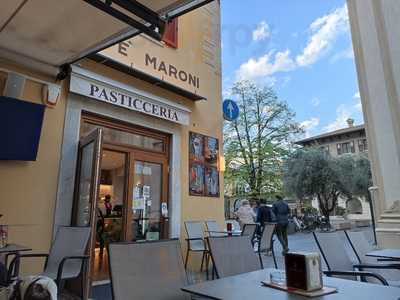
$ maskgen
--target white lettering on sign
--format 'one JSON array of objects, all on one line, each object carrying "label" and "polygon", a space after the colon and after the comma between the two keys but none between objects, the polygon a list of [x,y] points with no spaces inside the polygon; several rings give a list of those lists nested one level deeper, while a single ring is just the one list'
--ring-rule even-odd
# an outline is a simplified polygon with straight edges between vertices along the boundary
[{"label": "white lettering on sign", "polygon": [[189,111],[181,108],[172,104],[157,100],[144,95],[115,86],[111,85],[106,82],[101,82],[73,73],[71,77],[70,91],[79,94],[104,102],[157,117],[181,124],[188,125],[189,123]]}]

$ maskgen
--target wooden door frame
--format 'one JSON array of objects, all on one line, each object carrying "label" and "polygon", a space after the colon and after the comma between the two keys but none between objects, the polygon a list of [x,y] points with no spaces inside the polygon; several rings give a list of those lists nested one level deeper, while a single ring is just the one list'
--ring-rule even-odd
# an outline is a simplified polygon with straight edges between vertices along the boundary
[{"label": "wooden door frame", "polygon": [[89,257],[84,282],[85,282],[84,291],[84,299],[88,299],[93,279],[93,275],[92,270],[94,265],[93,262],[95,248],[96,236],[95,231],[97,222],[96,220],[100,182],[100,175],[102,155],[103,143],[102,129],[97,129],[86,136],[81,138],[78,145],[78,154],[76,175],[75,179],[74,198],[72,212],[71,224],[76,226],[77,220],[78,197],[80,190],[80,184],[82,165],[82,149],[89,144],[93,142],[94,144],[94,150],[93,148],[94,155],[92,159],[92,168],[93,172],[91,178],[90,197],[91,201],[90,206],[89,227],[91,228],[91,232],[89,242],[87,248],[87,252],[89,253]]},{"label": "wooden door frame", "polygon": [[[160,153],[154,153],[143,150],[135,149],[132,147],[111,144],[103,142],[103,150],[114,151],[126,154],[125,175],[126,176],[125,180],[123,210],[123,239],[127,242],[132,235],[131,229],[132,217],[132,204],[133,194],[134,172],[134,161],[140,161],[159,164],[162,164],[162,175],[161,173],[162,181],[162,189],[161,202],[167,202],[167,207],[170,208],[169,193],[169,157]],[[161,216],[159,221],[162,222],[167,223],[168,219]],[[168,238],[164,236],[169,234],[169,227],[162,235],[163,238]]]},{"label": "wooden door frame", "polygon": [[[137,160],[162,164],[162,189],[161,202],[167,202],[167,207],[170,208],[169,189],[169,181],[170,145],[171,135],[160,131],[134,124],[89,112],[83,111],[81,118],[81,124],[85,122],[96,126],[100,126],[116,130],[145,136],[161,140],[163,141],[164,145],[163,151],[156,151],[131,145],[104,142],[103,148],[127,153],[126,171],[127,177],[126,181],[124,205],[123,212],[123,227],[124,232],[123,237],[125,241],[132,236],[132,230],[131,226],[132,218],[132,208],[134,173],[134,161]],[[167,226],[168,231],[161,234],[164,238],[169,236],[169,226]],[[170,217],[166,218],[161,217],[160,221],[168,222]]]}]

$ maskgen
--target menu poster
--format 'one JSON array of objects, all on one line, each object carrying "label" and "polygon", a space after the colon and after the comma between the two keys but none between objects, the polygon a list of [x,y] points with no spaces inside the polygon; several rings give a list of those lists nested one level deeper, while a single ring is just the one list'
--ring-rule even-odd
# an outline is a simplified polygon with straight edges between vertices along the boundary
[{"label": "menu poster", "polygon": [[194,196],[219,197],[220,192],[218,164],[219,150],[219,143],[217,138],[205,136],[194,132],[190,132],[189,137],[189,195]]}]

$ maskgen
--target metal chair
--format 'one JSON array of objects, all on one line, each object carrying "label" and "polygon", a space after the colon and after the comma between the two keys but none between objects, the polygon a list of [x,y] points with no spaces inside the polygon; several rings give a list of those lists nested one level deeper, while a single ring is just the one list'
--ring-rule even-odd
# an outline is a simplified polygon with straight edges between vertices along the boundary
[{"label": "metal chair", "polygon": [[143,242],[117,243],[109,244],[109,267],[113,299],[118,300],[134,299],[171,300],[190,299],[190,297],[181,291],[182,287],[188,284],[186,275],[182,259],[180,243],[177,239],[172,240],[153,241]]},{"label": "metal chair", "polygon": [[250,239],[252,245],[254,245],[254,241],[257,228],[258,225],[256,224],[244,224],[243,227],[241,235],[244,236],[248,236]]},{"label": "metal chair", "polygon": [[232,237],[208,237],[207,240],[210,252],[210,254],[217,277],[220,278],[258,270],[262,268],[256,253],[253,250],[247,236],[236,236]]},{"label": "metal chair", "polygon": [[[84,274],[86,271],[86,266],[89,256],[85,254],[90,235],[90,227],[59,227],[54,241],[51,247],[49,254],[39,253],[23,254],[19,255],[19,259],[28,258],[35,258],[42,257],[46,259],[44,270],[40,275],[46,276],[53,279],[59,288],[60,290],[63,282],[68,279],[81,278],[81,292],[83,296],[84,282]],[[16,261],[15,258],[11,263],[11,268],[14,268]]]},{"label": "metal chair", "polygon": [[384,285],[388,285],[388,282],[380,275],[375,273],[360,271],[367,268],[371,265],[355,264],[354,265],[347,253],[343,242],[336,232],[330,233],[319,233],[313,232],[313,236],[327,266],[328,270],[323,272],[328,276],[336,276],[344,279],[357,280],[359,276],[362,281],[366,281],[366,278],[374,278]]},{"label": "metal chair", "polygon": [[[400,263],[387,263],[391,260],[385,260],[385,263],[381,262],[377,262],[375,258],[366,256],[366,254],[376,249],[367,239],[364,233],[360,231],[344,231],[347,239],[354,253],[357,258],[359,264],[364,264],[369,265],[369,269],[375,269],[376,273],[381,275],[386,278],[390,278],[391,280],[388,280],[389,285],[393,286],[400,287]],[[376,280],[372,278],[373,279],[368,279],[369,282],[376,283]],[[392,279],[396,278],[398,280],[392,280]],[[394,269],[394,272],[389,271]],[[391,272],[390,275],[386,273]]]},{"label": "metal chair", "polygon": [[208,252],[204,238],[203,223],[199,221],[188,221],[184,222],[187,235],[187,249],[185,261],[185,268],[186,270],[190,252],[202,252],[202,258],[200,270],[202,273],[204,264],[206,264],[206,270],[208,270]]},{"label": "metal chair", "polygon": [[205,221],[206,229],[208,233],[208,236],[215,237],[226,236],[226,234],[221,232],[222,231],[219,226],[217,222],[213,220],[209,220],[211,221]]},{"label": "metal chair", "polygon": [[262,229],[261,237],[258,244],[258,253],[261,266],[264,267],[263,264],[261,256],[261,252],[266,252],[271,251],[271,252],[273,259],[275,268],[277,268],[277,264],[276,259],[274,252],[274,241],[273,236],[275,231],[276,225],[276,223],[265,223]]}]

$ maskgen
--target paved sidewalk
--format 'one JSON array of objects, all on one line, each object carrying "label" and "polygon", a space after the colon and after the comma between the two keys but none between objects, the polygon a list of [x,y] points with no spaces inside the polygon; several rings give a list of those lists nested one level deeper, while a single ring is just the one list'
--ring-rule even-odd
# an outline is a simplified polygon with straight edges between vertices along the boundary
[{"label": "paved sidewalk", "polygon": [[[296,233],[289,236],[289,247],[290,251],[320,252],[316,244],[312,233]],[[278,268],[284,268],[284,259],[282,255],[282,248],[275,235],[275,241],[274,246],[276,258],[277,258]],[[337,231],[342,240],[349,255],[355,263],[358,263],[356,258],[351,247],[348,243],[343,231]],[[372,230],[370,227],[356,228],[355,230],[360,231],[360,230],[365,232],[367,238],[372,242],[373,239]],[[273,261],[271,256],[267,256],[263,255],[264,266],[269,267],[273,267]],[[326,269],[325,263],[321,256],[322,262],[322,266]]]}]

